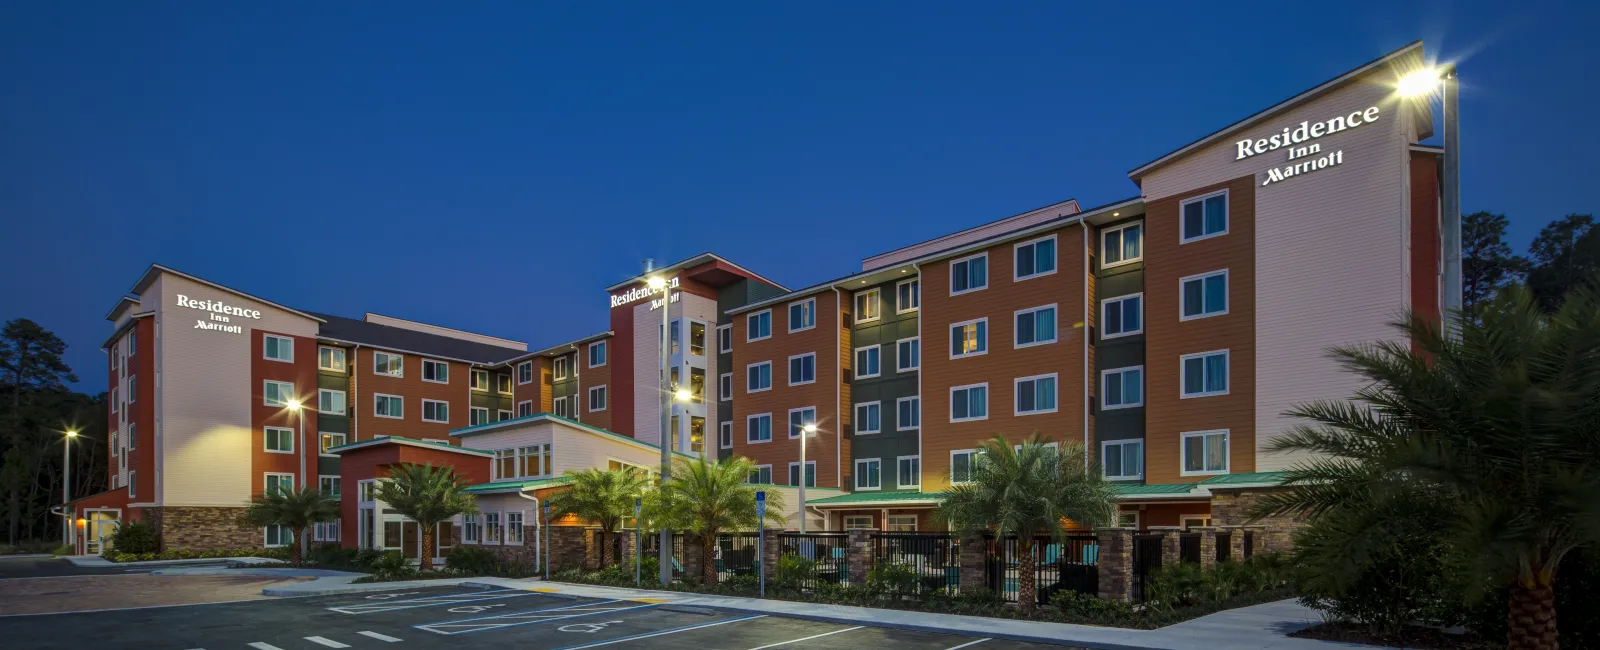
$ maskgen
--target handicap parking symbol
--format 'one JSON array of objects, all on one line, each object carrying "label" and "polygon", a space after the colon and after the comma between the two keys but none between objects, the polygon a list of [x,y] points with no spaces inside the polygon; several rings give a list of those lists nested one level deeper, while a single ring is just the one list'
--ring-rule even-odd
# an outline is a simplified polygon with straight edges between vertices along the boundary
[{"label": "handicap parking symbol", "polygon": [[587,623],[571,624],[559,627],[558,630],[564,632],[588,633],[592,634],[610,625],[622,623],[624,621],[618,620],[599,623]]},{"label": "handicap parking symbol", "polygon": [[479,613],[495,607],[505,607],[503,602],[498,604],[480,605],[474,605],[455,607],[448,609],[449,612],[456,613]]},{"label": "handicap parking symbol", "polygon": [[366,596],[366,599],[383,600],[391,599],[403,596],[414,595],[419,592],[408,592],[404,593],[397,593],[379,594]]}]

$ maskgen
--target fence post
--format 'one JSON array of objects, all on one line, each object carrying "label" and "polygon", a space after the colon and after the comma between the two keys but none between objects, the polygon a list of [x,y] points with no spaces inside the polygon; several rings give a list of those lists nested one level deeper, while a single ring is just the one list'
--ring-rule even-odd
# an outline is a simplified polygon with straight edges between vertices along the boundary
[{"label": "fence post", "polygon": [[866,584],[867,574],[871,568],[872,558],[871,536],[879,531],[872,529],[850,529],[848,533],[846,559],[848,570],[848,580],[851,584],[860,585]]},{"label": "fence post", "polygon": [[1179,526],[1150,526],[1149,530],[1153,533],[1161,535],[1162,561],[1162,566],[1175,566],[1181,563],[1181,549],[1179,535],[1183,529]]},{"label": "fence post", "polygon": [[1244,536],[1244,527],[1240,525],[1228,525],[1217,527],[1221,530],[1229,534],[1227,556],[1227,560],[1231,562],[1237,562],[1243,560]]},{"label": "fence post", "polygon": [[773,580],[782,552],[782,544],[779,536],[784,531],[776,528],[766,528],[761,531],[763,541],[762,556],[761,560],[767,573],[768,580]]},{"label": "fence post", "polygon": [[1110,527],[1095,529],[1098,540],[1097,561],[1099,598],[1103,600],[1125,602],[1132,602],[1133,566],[1133,529],[1127,528]]},{"label": "fence post", "polygon": [[1216,563],[1217,528],[1213,526],[1195,527],[1190,529],[1200,534],[1200,567],[1203,571],[1212,569]]},{"label": "fence post", "polygon": [[980,533],[970,533],[962,538],[959,549],[959,588],[962,593],[970,593],[970,590],[986,586],[986,568],[987,546],[984,536]]}]

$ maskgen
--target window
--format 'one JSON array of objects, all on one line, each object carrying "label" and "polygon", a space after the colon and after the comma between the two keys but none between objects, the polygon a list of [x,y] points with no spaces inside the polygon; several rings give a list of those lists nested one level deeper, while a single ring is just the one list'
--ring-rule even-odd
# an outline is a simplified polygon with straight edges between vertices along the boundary
[{"label": "window", "polygon": [[1018,281],[1053,274],[1056,270],[1056,237],[1052,235],[1048,237],[1014,245],[1015,273],[1014,279]]},{"label": "window", "polygon": [[1103,371],[1102,406],[1103,410],[1109,410],[1142,406],[1142,366],[1134,366]]},{"label": "window", "polygon": [[517,403],[517,417],[527,417],[533,415],[533,406],[531,400],[525,400]]},{"label": "window", "polygon": [[322,475],[319,478],[319,491],[330,498],[337,499],[341,499],[341,489],[342,479],[340,476]]},{"label": "window", "polygon": [[600,341],[589,344],[588,349],[588,367],[597,367],[606,365],[608,358],[608,349],[606,341]]},{"label": "window", "polygon": [[1057,342],[1056,305],[1052,305],[1022,310],[1015,312],[1015,337],[1014,348],[1020,348]]},{"label": "window", "polygon": [[449,375],[449,368],[446,362],[439,361],[428,359],[422,359],[422,377],[423,381],[438,383],[448,383]]},{"label": "window", "polygon": [[494,451],[495,455],[492,467],[494,475],[494,480],[504,480],[516,478],[523,475],[518,472],[519,465],[518,452],[514,449],[500,449]]},{"label": "window", "polygon": [[345,350],[341,348],[325,347],[319,347],[318,356],[318,366],[320,370],[323,370],[342,373],[346,371],[346,363]]},{"label": "window", "polygon": [[[788,437],[791,439],[797,439],[803,431],[805,426],[809,425],[813,425],[817,423],[816,410],[814,407],[803,407],[789,410],[789,422]],[[818,434],[814,432],[808,437],[816,437]]]},{"label": "window", "polygon": [[[293,383],[268,380],[264,382],[263,403],[267,406],[273,406],[286,407],[294,397],[295,390]],[[113,404],[116,404],[115,395],[113,391]]]},{"label": "window", "polygon": [[292,530],[285,526],[279,525],[269,525],[264,528],[264,547],[282,547],[287,546],[292,543],[293,539]]},{"label": "window", "polygon": [[681,351],[681,321],[674,321],[671,323],[670,350],[670,355],[678,355]]},{"label": "window", "polygon": [[1180,526],[1186,530],[1195,527],[1208,527],[1212,525],[1212,520],[1210,516],[1206,515],[1182,515],[1180,518]]},{"label": "window", "polygon": [[722,325],[717,328],[717,333],[719,344],[719,353],[732,353],[732,325],[731,324]]},{"label": "window", "polygon": [[505,544],[520,545],[524,543],[524,517],[522,511],[509,511],[504,513],[506,521]]},{"label": "window", "polygon": [[476,544],[480,542],[481,536],[481,525],[478,520],[478,516],[473,514],[463,515],[463,543]]},{"label": "window", "polygon": [[572,416],[569,410],[569,398],[565,396],[552,399],[552,413],[558,416],[571,418]]},{"label": "window", "polygon": [[1182,449],[1182,475],[1219,474],[1228,472],[1228,444],[1229,430],[1192,432],[1181,433]]},{"label": "window", "polygon": [[816,379],[816,353],[807,353],[789,357],[788,378],[788,385],[793,386],[814,383]]},{"label": "window", "polygon": [[897,488],[920,488],[920,456],[901,456],[897,458]]},{"label": "window", "polygon": [[[800,485],[799,466],[799,462],[790,462],[788,466],[788,480],[787,485],[796,486]],[[816,461],[807,461],[805,483],[807,487],[816,487]]]},{"label": "window", "polygon": [[568,375],[568,357],[564,355],[553,359],[553,380],[565,380]]},{"label": "window", "polygon": [[772,472],[770,464],[754,467],[749,478],[748,483],[753,484],[760,484],[767,485],[772,484]]},{"label": "window", "polygon": [[950,264],[951,282],[951,296],[964,293],[981,290],[987,287],[987,252],[978,255],[954,261]]},{"label": "window", "polygon": [[770,442],[772,438],[772,427],[771,414],[747,415],[747,443],[761,443]]},{"label": "window", "polygon": [[471,390],[485,392],[489,391],[489,375],[487,371],[474,369],[469,371],[469,386]]},{"label": "window", "polygon": [[1180,358],[1181,390],[1181,398],[1187,398],[1228,394],[1228,370],[1229,352],[1225,350],[1192,354]]},{"label": "window", "polygon": [[518,364],[516,369],[518,380],[518,384],[521,385],[532,383],[533,377],[532,364],[529,360]]},{"label": "window", "polygon": [[497,544],[501,543],[502,537],[502,532],[500,513],[492,511],[486,511],[482,513],[484,518],[483,539],[483,544]]},{"label": "window", "polygon": [[427,399],[422,399],[422,420],[428,422],[449,423],[449,405],[447,402]]},{"label": "window", "polygon": [[1181,309],[1180,320],[1186,320],[1224,314],[1228,313],[1228,270],[1223,270],[1184,278],[1180,280],[1181,294]]},{"label": "window", "polygon": [[591,412],[605,411],[607,407],[607,386],[601,385],[588,389],[588,410]]},{"label": "window", "polygon": [[855,461],[855,486],[857,490],[877,490],[881,488],[881,459],[861,459]]},{"label": "window", "polygon": [[897,299],[896,308],[896,313],[905,313],[918,310],[920,306],[920,281],[918,277],[898,282],[896,286]]},{"label": "window", "polygon": [[264,447],[266,452],[288,454],[294,452],[294,429],[279,427],[264,427]]},{"label": "window", "polygon": [[886,530],[889,532],[917,532],[917,515],[889,515],[887,518]]},{"label": "window", "polygon": [[370,502],[374,501],[375,480],[367,480],[358,482],[358,500],[364,502]]},{"label": "window", "polygon": [[318,410],[322,413],[336,415],[345,415],[347,406],[346,401],[346,393],[343,391],[327,389],[319,389],[318,398]]},{"label": "window", "polygon": [[1142,333],[1142,292],[1105,300],[1102,303],[1101,338],[1103,339]]},{"label": "window", "polygon": [[[119,410],[118,401],[118,388],[112,387],[110,393],[111,411],[116,414]],[[268,386],[264,393],[264,397],[268,400],[266,404],[279,406],[286,405],[286,402],[273,403],[271,397],[265,397],[267,395],[273,394],[271,385],[275,382],[268,382]],[[292,390],[288,392],[292,393]]]},{"label": "window", "polygon": [[1056,412],[1057,408],[1057,374],[1052,374],[1015,379],[1015,415],[1026,415]]},{"label": "window", "polygon": [[293,491],[294,487],[294,474],[290,473],[266,473],[264,476],[264,493],[268,494]]},{"label": "window", "polygon": [[854,432],[858,434],[871,434],[881,432],[881,401],[855,404]]},{"label": "window", "polygon": [[902,339],[896,342],[896,358],[897,372],[903,372],[916,370],[920,368],[920,336],[906,339]]},{"label": "window", "polygon": [[1141,440],[1121,440],[1104,442],[1102,446],[1101,460],[1104,476],[1113,479],[1137,479],[1142,478],[1142,448],[1143,444]]},{"label": "window", "polygon": [[1182,231],[1181,244],[1196,240],[1226,234],[1228,230],[1227,190],[1214,194],[1186,201],[1181,204]]},{"label": "window", "polygon": [[956,422],[982,420],[987,418],[987,383],[964,386],[950,388],[951,422]]},{"label": "window", "polygon": [[974,481],[975,464],[977,456],[976,450],[956,450],[951,452],[951,483],[966,483]]},{"label": "window", "polygon": [[288,337],[267,334],[263,336],[264,343],[264,359],[292,363],[294,359],[293,350],[293,339]]},{"label": "window", "polygon": [[469,407],[469,426],[475,426],[485,424],[489,422],[489,410],[484,407]]},{"label": "window", "polygon": [[975,320],[950,325],[951,340],[950,357],[951,359],[987,354],[987,317]]},{"label": "window", "polygon": [[771,388],[771,361],[765,361],[747,366],[747,393],[766,391]]},{"label": "window", "polygon": [[137,449],[137,430],[136,423],[129,422],[127,430],[126,441],[127,449],[132,450]]},{"label": "window", "polygon": [[856,293],[854,299],[855,310],[854,321],[858,323],[880,320],[882,308],[880,291],[877,287]]},{"label": "window", "polygon": [[319,453],[325,453],[329,450],[346,444],[348,434],[336,432],[324,432],[320,434]]},{"label": "window", "polygon": [[137,331],[130,331],[127,337],[126,348],[126,356],[130,357],[135,356],[137,348]]},{"label": "window", "polygon": [[1102,234],[1102,268],[1108,268],[1134,262],[1142,259],[1142,221],[1105,230]]},{"label": "window", "polygon": [[374,414],[377,417],[392,418],[403,418],[403,397],[399,396],[382,394],[374,394],[375,411]]},{"label": "window", "polygon": [[396,377],[403,377],[403,359],[401,355],[381,352],[374,352],[374,374]]},{"label": "window", "polygon": [[770,310],[764,310],[747,316],[747,342],[753,342],[770,338],[771,334],[771,314]]},{"label": "window", "polygon": [[503,373],[496,373],[497,389],[499,393],[508,395],[513,393],[511,376]]},{"label": "window", "polygon": [[730,421],[724,421],[719,423],[719,447],[723,449],[731,449],[733,445],[733,423]]},{"label": "window", "polygon": [[137,393],[137,376],[127,376],[126,403],[131,404],[136,401]]},{"label": "window", "polygon": [[855,354],[854,377],[860,379],[881,376],[881,350],[880,346],[875,345],[856,349]]},{"label": "window", "polygon": [[869,515],[853,515],[844,517],[844,527],[846,530],[857,529],[869,529],[873,528],[873,518]]},{"label": "window", "polygon": [[814,297],[806,300],[788,304],[788,332],[792,333],[811,329],[816,326],[816,300]]},{"label": "window", "polygon": [[733,398],[733,373],[722,373],[719,377],[719,401],[731,401]]},{"label": "window", "polygon": [[313,541],[324,542],[335,542],[340,541],[340,521],[336,519],[332,521],[318,522],[313,526]]},{"label": "window", "polygon": [[553,454],[550,443],[524,446],[514,450],[509,449],[497,451],[498,479],[503,479],[520,477],[525,478],[543,476],[548,476],[552,471]]},{"label": "window", "polygon": [[691,321],[689,324],[689,336],[690,352],[692,355],[705,356],[706,338],[705,324],[697,321]]},{"label": "window", "polygon": [[920,428],[920,397],[916,396],[897,398],[897,430],[915,430]]}]

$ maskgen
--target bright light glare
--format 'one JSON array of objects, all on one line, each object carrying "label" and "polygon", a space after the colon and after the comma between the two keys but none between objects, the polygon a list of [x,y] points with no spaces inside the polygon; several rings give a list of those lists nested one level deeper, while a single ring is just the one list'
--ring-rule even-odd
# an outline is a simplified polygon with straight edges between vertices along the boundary
[{"label": "bright light glare", "polygon": [[298,410],[301,406],[301,402],[298,400],[289,400],[287,404],[288,408]]},{"label": "bright light glare", "polygon": [[802,427],[804,432],[808,434],[813,434],[817,432],[818,428],[816,424],[812,423],[808,423]]},{"label": "bright light glare", "polygon": [[682,401],[689,401],[693,395],[686,389],[678,389],[674,394],[675,399]]},{"label": "bright light glare", "polygon": [[1405,75],[1399,80],[1397,88],[1401,96],[1408,97],[1420,97],[1432,93],[1439,84],[1441,76],[1439,70],[1434,68],[1426,68]]},{"label": "bright light glare", "polygon": [[67,437],[71,438],[72,437],[76,437],[78,434],[78,432],[74,430],[67,430],[65,433]]},{"label": "bright light glare", "polygon": [[663,277],[655,276],[657,277],[652,277],[647,280],[647,284],[649,288],[658,290],[666,287],[666,281]]}]

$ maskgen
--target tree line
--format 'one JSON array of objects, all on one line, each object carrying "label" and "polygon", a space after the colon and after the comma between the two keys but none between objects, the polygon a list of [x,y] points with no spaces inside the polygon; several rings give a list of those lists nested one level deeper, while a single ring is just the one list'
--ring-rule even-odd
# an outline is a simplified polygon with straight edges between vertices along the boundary
[{"label": "tree line", "polygon": [[71,494],[76,498],[106,490],[107,484],[107,394],[90,395],[68,388],[79,380],[62,358],[68,346],[59,337],[31,320],[21,318],[8,321],[0,332],[0,496],[0,511],[8,544],[59,538],[61,521],[50,511],[62,502],[63,450],[68,429],[79,433],[72,443]]},{"label": "tree line", "polygon": [[1468,317],[1473,317],[1504,288],[1517,284],[1526,284],[1534,299],[1544,311],[1553,313],[1572,289],[1582,286],[1597,287],[1596,278],[1600,278],[1600,230],[1596,230],[1593,216],[1588,214],[1570,214],[1548,223],[1529,246],[1526,255],[1517,255],[1505,240],[1509,221],[1506,215],[1480,211],[1464,216],[1462,223],[1462,245],[1463,307]]}]

